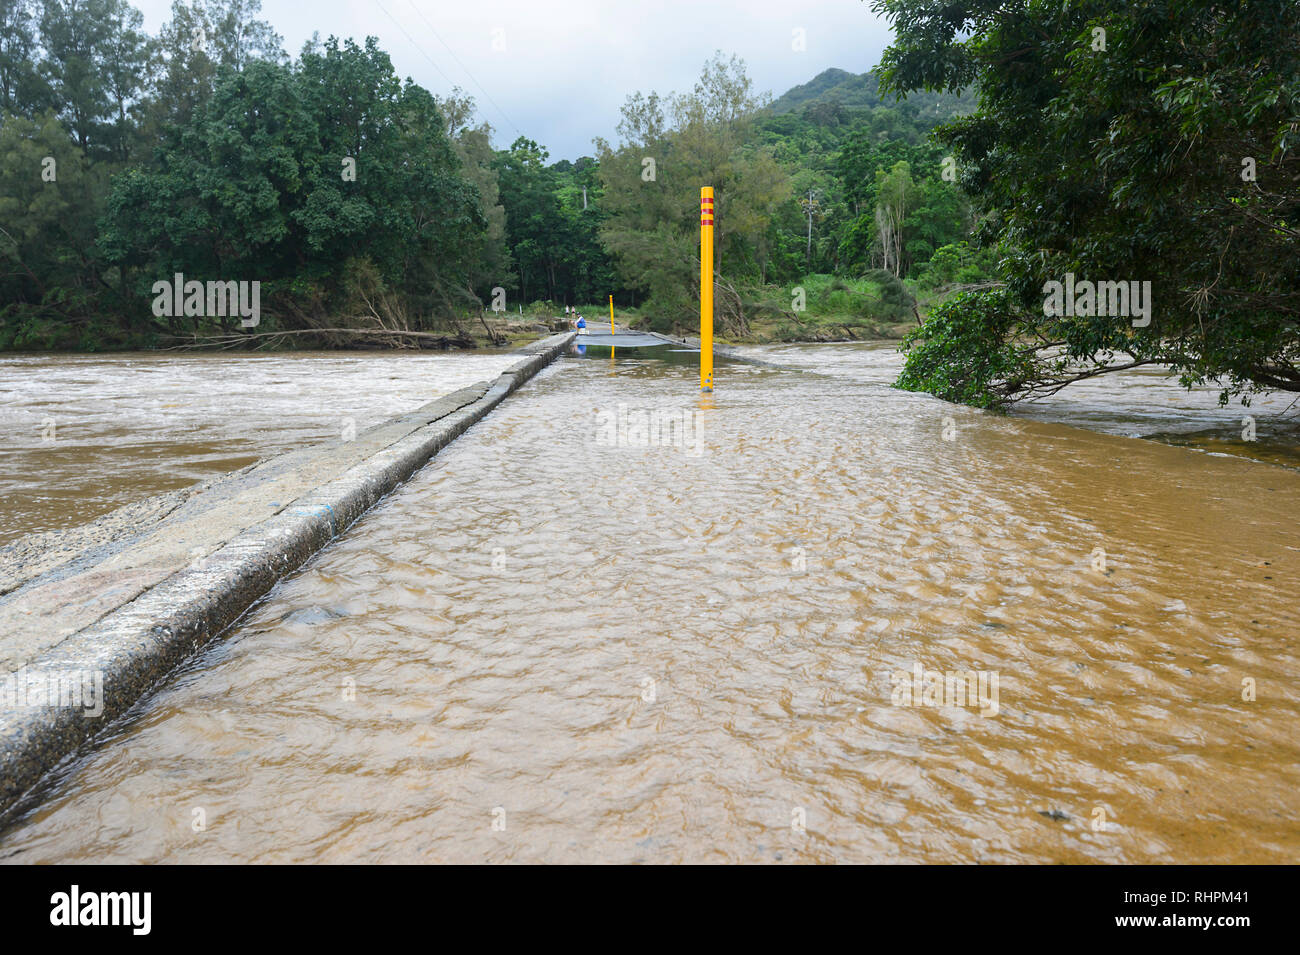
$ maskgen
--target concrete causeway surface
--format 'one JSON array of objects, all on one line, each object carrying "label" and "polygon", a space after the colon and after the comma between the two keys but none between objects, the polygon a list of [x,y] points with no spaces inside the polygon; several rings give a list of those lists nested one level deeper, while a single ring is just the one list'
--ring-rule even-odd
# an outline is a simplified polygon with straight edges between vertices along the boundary
[{"label": "concrete causeway surface", "polygon": [[664,339],[653,334],[622,332],[612,334],[607,331],[603,332],[597,331],[579,335],[575,340],[575,344],[583,346],[620,347],[658,347],[667,343]]}]

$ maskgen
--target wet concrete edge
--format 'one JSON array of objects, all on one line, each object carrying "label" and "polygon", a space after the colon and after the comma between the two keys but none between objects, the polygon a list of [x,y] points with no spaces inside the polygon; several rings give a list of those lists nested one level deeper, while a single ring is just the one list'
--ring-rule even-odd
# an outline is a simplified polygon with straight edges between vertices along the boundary
[{"label": "wet concrete edge", "polygon": [[[782,364],[748,356],[727,345],[722,345],[715,342],[713,347],[714,355],[722,357],[728,360],[759,366],[784,370],[803,371],[807,370],[797,366]],[[701,346],[700,338],[675,338],[656,332],[637,332],[649,335],[664,341],[664,343],[691,348],[698,351]]]},{"label": "wet concrete edge", "polygon": [[549,337],[519,350],[526,355],[491,382],[481,398],[413,432],[306,495],[267,520],[241,532],[203,560],[172,575],[128,603],[31,660],[24,669],[48,673],[103,673],[102,715],[87,718],[80,706],[0,708],[0,828],[11,820],[4,818],[48,773],[107,728],[171,672],[236,621],[281,579],[298,568],[442,449],[565,351],[575,335],[570,332]]}]

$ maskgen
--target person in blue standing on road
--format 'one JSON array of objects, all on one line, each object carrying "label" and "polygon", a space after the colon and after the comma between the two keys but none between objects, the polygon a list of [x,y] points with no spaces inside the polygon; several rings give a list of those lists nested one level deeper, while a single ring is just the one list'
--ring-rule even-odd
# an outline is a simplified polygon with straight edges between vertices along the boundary
[{"label": "person in blue standing on road", "polygon": [[579,334],[585,334],[587,326],[584,318],[579,313],[574,324]]}]

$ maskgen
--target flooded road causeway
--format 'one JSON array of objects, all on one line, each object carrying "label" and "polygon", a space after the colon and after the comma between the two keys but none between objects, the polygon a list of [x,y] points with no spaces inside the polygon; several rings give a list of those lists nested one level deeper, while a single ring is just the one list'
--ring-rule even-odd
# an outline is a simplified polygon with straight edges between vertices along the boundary
[{"label": "flooded road causeway", "polygon": [[46,801],[0,836],[0,862],[1295,862],[1300,859],[1300,650],[1300,472],[1023,418],[998,418],[887,388],[860,357],[861,373],[816,374],[735,364],[720,369],[718,393],[699,398],[691,356],[602,356],[561,359],[462,436],[268,597],[51,783]]}]

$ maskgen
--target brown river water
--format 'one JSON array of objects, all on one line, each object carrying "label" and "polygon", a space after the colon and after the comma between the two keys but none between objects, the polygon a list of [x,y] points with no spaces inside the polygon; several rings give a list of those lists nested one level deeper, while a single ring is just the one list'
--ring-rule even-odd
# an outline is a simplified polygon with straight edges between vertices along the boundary
[{"label": "brown river water", "polygon": [[24,534],[74,526],[147,496],[189,486],[281,452],[340,437],[345,427],[360,430],[411,410],[434,397],[499,374],[513,359],[504,351],[487,350],[471,353],[311,353],[264,355],[133,353],[98,356],[0,355],[0,431],[5,437],[0,463],[0,546]]},{"label": "brown river water", "polygon": [[[1234,412],[1201,395],[1174,402],[1158,380],[1136,375],[1020,417],[995,417],[889,389],[891,352],[866,345],[756,349],[761,356],[827,373],[720,364],[716,395],[699,397],[693,355],[602,352],[557,361],[290,578],[49,784],[45,800],[0,836],[2,862],[1300,862],[1300,533],[1300,471],[1256,461],[1230,437]],[[1121,436],[1132,433],[1214,436],[1213,453]],[[1285,431],[1284,404],[1255,408],[1260,435]]]}]

